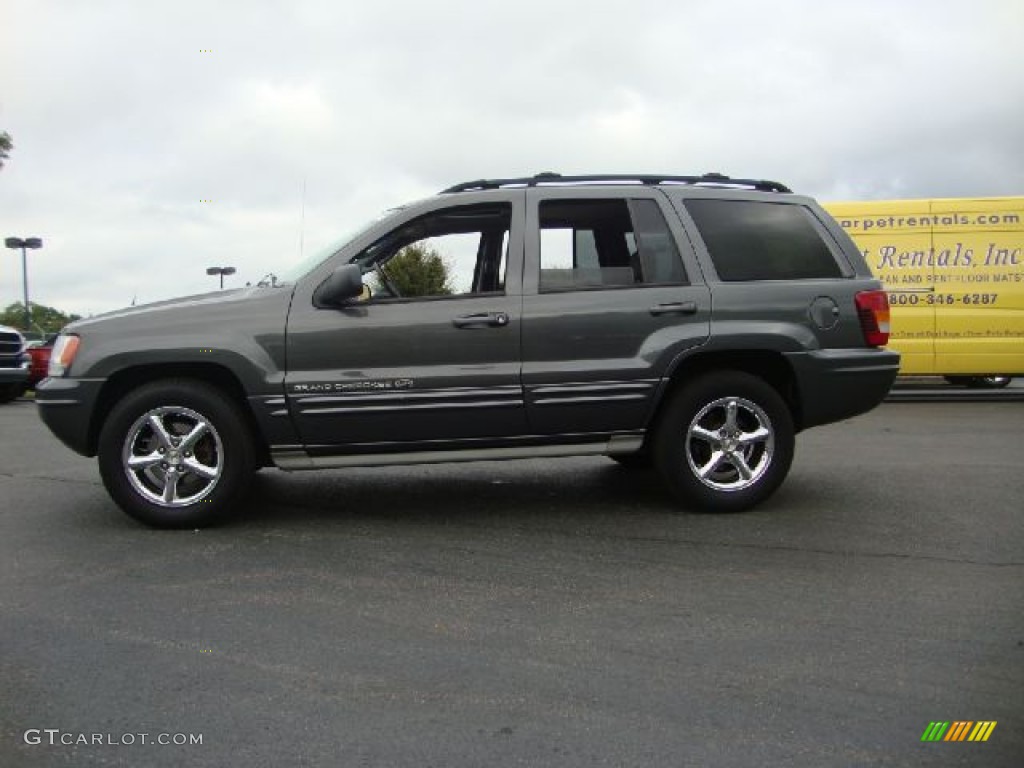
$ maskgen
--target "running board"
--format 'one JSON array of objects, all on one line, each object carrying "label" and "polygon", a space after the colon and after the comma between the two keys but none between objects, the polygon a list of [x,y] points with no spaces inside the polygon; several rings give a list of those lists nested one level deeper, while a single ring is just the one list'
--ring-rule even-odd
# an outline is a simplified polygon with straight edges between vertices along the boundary
[{"label": "running board", "polygon": [[278,468],[290,471],[353,467],[394,466],[422,464],[468,462],[599,455],[618,455],[635,453],[641,449],[643,442],[642,436],[615,436],[604,442],[575,444],[522,446],[512,447],[425,451],[325,456],[310,456],[305,450],[292,448],[272,449],[271,458]]}]

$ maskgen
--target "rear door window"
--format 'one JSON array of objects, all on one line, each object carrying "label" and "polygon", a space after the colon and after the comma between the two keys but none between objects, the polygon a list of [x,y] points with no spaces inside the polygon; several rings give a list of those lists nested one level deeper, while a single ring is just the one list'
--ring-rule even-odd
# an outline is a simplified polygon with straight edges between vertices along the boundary
[{"label": "rear door window", "polygon": [[545,292],[613,288],[686,283],[686,276],[676,244],[658,204],[649,199],[554,199],[542,201],[539,208],[540,228],[540,291]]}]

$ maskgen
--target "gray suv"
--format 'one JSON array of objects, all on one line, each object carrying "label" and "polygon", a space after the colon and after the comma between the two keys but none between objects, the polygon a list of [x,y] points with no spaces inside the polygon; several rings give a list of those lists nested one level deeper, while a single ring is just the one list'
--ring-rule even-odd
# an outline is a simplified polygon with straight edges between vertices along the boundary
[{"label": "gray suv", "polygon": [[52,350],[50,377],[37,387],[42,420],[69,448],[97,459],[109,493],[128,514],[155,527],[199,526],[220,518],[243,498],[252,472],[264,465],[288,470],[604,454],[628,467],[654,465],[675,498],[686,508],[724,512],[749,508],[774,492],[789,471],[797,431],[863,413],[882,401],[897,374],[899,355],[883,348],[888,338],[888,301],[853,242],[819,205],[776,182],[705,176],[564,176],[548,173],[532,177],[471,181],[392,212],[350,240],[323,252],[289,274],[261,285],[132,308],[72,323]]}]

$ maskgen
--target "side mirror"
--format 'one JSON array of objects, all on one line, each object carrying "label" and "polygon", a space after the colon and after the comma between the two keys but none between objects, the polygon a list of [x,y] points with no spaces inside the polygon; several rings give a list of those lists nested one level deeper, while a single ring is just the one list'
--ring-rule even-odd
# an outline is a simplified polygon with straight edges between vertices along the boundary
[{"label": "side mirror", "polygon": [[315,291],[313,295],[313,301],[316,306],[340,306],[352,299],[360,297],[363,292],[362,272],[359,266],[354,264],[343,264],[335,269],[332,273]]}]

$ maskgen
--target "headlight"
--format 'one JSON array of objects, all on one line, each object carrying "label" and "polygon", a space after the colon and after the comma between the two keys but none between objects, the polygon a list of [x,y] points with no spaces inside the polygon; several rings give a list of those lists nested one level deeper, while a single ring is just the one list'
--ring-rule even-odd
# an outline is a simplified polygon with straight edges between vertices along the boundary
[{"label": "headlight", "polygon": [[61,335],[56,340],[50,357],[47,374],[50,377],[60,377],[65,375],[70,367],[78,351],[80,339],[77,335]]}]

